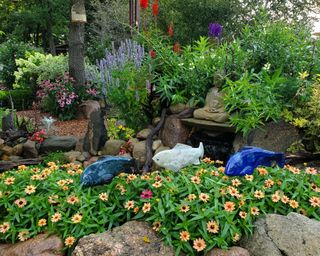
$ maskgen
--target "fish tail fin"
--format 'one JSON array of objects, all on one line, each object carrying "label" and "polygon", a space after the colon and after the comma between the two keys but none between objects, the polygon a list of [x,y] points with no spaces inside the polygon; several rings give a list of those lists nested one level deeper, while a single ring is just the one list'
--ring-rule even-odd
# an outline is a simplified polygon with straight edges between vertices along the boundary
[{"label": "fish tail fin", "polygon": [[276,153],[276,160],[278,165],[282,168],[284,167],[285,163],[285,154],[283,153]]},{"label": "fish tail fin", "polygon": [[202,142],[201,141],[198,149],[200,150],[200,158],[203,158],[204,156],[204,147]]}]

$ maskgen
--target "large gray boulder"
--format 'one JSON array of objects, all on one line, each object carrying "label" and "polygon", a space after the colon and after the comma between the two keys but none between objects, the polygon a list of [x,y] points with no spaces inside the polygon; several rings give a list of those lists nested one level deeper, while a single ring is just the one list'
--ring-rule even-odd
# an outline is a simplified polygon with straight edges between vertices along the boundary
[{"label": "large gray boulder", "polygon": [[286,152],[287,150],[292,144],[300,139],[299,133],[297,129],[292,125],[284,122],[283,120],[279,122],[274,122],[268,123],[264,126],[260,128],[254,130],[249,133],[248,137],[244,138],[241,134],[238,134],[235,139],[233,145],[234,150],[237,151],[242,147],[247,145],[248,146],[254,146],[263,148],[269,150],[279,152]]},{"label": "large gray boulder", "polygon": [[242,238],[240,242],[240,246],[247,249],[252,256],[313,256],[320,255],[320,222],[296,213],[290,213],[286,216],[274,214],[269,214],[265,217],[256,221],[255,224],[255,229],[252,236]]},{"label": "large gray boulder", "polygon": [[188,140],[191,129],[183,124],[180,119],[176,116],[174,115],[170,115],[172,116],[167,117],[164,124],[163,128],[161,130],[161,139],[164,146],[173,147],[178,143],[182,143],[185,144]]},{"label": "large gray boulder", "polygon": [[23,156],[26,158],[37,158],[38,156],[38,150],[37,150],[35,141],[28,140],[28,141],[23,144]]},{"label": "large gray boulder", "polygon": [[152,229],[146,222],[130,221],[121,226],[100,234],[94,234],[81,238],[72,255],[75,256],[102,256],[106,255],[119,256],[171,256],[175,255],[173,248],[167,246],[162,242],[160,237]]},{"label": "large gray boulder", "polygon": [[40,152],[45,153],[51,152],[60,151],[64,152],[74,150],[77,142],[77,140],[75,137],[71,136],[51,136],[44,140],[45,141],[41,144],[40,151]]},{"label": "large gray boulder", "polygon": [[133,149],[133,156],[142,166],[145,163],[146,159],[146,141],[142,141],[135,143]]},{"label": "large gray boulder", "polygon": [[111,155],[115,156],[118,155],[120,150],[121,146],[125,144],[125,142],[124,140],[116,139],[109,139],[105,144],[103,149],[102,150],[102,154],[105,155]]},{"label": "large gray boulder", "polygon": [[15,244],[0,244],[0,256],[64,256],[63,249],[64,245],[60,238],[54,235],[48,237],[48,234],[40,234],[35,237],[23,242],[19,242]]}]

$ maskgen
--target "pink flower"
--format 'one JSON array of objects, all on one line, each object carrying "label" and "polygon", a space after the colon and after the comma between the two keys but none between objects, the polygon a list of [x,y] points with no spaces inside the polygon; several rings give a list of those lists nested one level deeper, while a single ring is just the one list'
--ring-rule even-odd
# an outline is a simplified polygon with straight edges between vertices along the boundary
[{"label": "pink flower", "polygon": [[66,105],[71,105],[72,102],[70,98],[69,97],[66,101]]},{"label": "pink flower", "polygon": [[96,96],[97,94],[97,93],[96,89],[91,89],[91,88],[86,91],[86,92],[91,95]]},{"label": "pink flower", "polygon": [[142,192],[140,197],[143,199],[147,199],[152,198],[153,194],[154,193],[150,190],[147,189],[143,191]]}]

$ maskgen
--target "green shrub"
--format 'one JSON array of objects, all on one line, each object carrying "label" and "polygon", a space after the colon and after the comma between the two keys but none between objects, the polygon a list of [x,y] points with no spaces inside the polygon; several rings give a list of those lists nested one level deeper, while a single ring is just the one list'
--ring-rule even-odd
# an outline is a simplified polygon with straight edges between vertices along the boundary
[{"label": "green shrub", "polygon": [[20,166],[17,171],[6,172],[0,176],[0,240],[14,242],[32,237],[39,233],[46,231],[60,235],[65,241],[66,248],[74,249],[76,239],[89,234],[108,230],[130,220],[144,220],[153,225],[153,229],[159,232],[167,244],[174,246],[177,256],[181,251],[191,255],[198,255],[192,244],[197,239],[203,239],[205,252],[216,246],[226,248],[234,243],[244,234],[251,234],[254,220],[268,213],[276,213],[285,215],[293,211],[302,213],[309,217],[320,220],[320,202],[319,191],[320,177],[315,169],[309,168],[302,170],[288,166],[284,168],[257,168],[252,176],[238,177],[228,177],[223,174],[224,168],[220,166],[220,162],[206,159],[200,166],[187,168],[177,173],[168,171],[156,172],[144,176],[122,174],[116,177],[107,185],[88,188],[83,188],[80,184],[80,176],[82,170],[72,164],[59,166],[52,162],[45,166],[28,167]]},{"label": "green shrub", "polygon": [[64,55],[54,56],[50,54],[45,54],[38,52],[27,52],[24,58],[16,59],[17,70],[14,74],[15,80],[14,88],[31,88],[35,87],[41,83],[41,81],[47,80],[52,81],[58,77],[63,75],[68,69],[68,57]]},{"label": "green shrub", "polygon": [[313,152],[320,153],[320,75],[317,75],[313,81],[306,80],[309,74],[306,72],[300,74],[300,87],[296,96],[294,100],[294,105],[292,108],[286,109],[283,113],[285,120],[289,122],[298,128],[302,130],[304,135],[303,140],[306,149]]},{"label": "green shrub", "polygon": [[258,74],[246,72],[239,80],[235,81],[228,80],[223,90],[225,94],[224,101],[226,110],[231,114],[230,121],[232,125],[236,127],[237,131],[242,131],[246,136],[250,130],[262,125],[266,122],[272,120],[280,119],[282,110],[284,107],[281,97],[276,91],[286,83],[286,79],[281,74],[281,70],[277,70],[274,74],[269,75],[267,70],[263,70]]},{"label": "green shrub", "polygon": [[44,157],[43,162],[46,164],[53,162],[61,165],[69,163],[65,156],[65,153],[60,151],[56,151],[58,152],[53,152],[49,153]]},{"label": "green shrub", "polygon": [[17,110],[22,110],[27,109],[32,105],[34,98],[33,92],[31,90],[25,89],[15,89],[17,90],[13,90],[5,91],[6,90],[0,91],[0,106],[2,107],[11,108],[10,95],[14,104],[14,108]]},{"label": "green shrub", "polygon": [[0,81],[4,82],[6,86],[12,87],[12,84],[13,86],[15,80],[14,73],[17,69],[17,67],[15,61],[16,59],[25,57],[24,56],[26,51],[33,51],[36,49],[29,45],[22,42],[15,41],[15,40],[10,39],[5,42],[1,44],[0,45],[0,66],[2,66],[0,74]]}]

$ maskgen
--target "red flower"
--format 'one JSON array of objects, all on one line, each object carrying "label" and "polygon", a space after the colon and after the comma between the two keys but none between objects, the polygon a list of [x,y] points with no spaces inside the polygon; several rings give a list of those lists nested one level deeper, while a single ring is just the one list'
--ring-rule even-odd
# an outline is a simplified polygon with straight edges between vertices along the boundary
[{"label": "red flower", "polygon": [[181,47],[179,43],[177,42],[176,42],[173,47],[173,51],[177,53],[180,53],[181,51]]},{"label": "red flower", "polygon": [[168,27],[168,35],[171,37],[174,35],[173,28],[174,27],[170,24]]},{"label": "red flower", "polygon": [[152,58],[156,58],[156,52],[154,50],[150,50],[149,53],[150,57]]},{"label": "red flower", "polygon": [[159,11],[159,7],[158,0],[155,0],[152,5],[152,12],[154,16],[158,16]]},{"label": "red flower", "polygon": [[154,193],[150,190],[147,189],[143,191],[142,192],[140,197],[143,199],[147,199],[152,198],[153,194]]},{"label": "red flower", "polygon": [[148,5],[148,0],[140,0],[140,8],[144,10],[147,9]]}]

